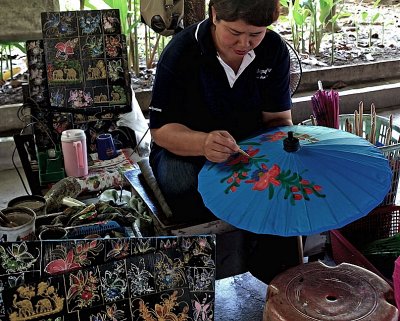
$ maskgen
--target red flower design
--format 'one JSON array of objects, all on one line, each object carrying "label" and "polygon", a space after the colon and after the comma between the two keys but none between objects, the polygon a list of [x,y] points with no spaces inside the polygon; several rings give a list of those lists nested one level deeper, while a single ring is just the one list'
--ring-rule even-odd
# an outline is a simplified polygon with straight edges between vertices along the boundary
[{"label": "red flower design", "polygon": [[232,159],[227,161],[226,165],[228,166],[232,166],[237,164],[242,163],[248,164],[250,160],[251,157],[253,157],[258,153],[260,149],[252,149],[252,147],[249,147],[249,149],[244,151],[250,156],[250,158],[246,156],[241,154],[235,154],[235,155]]},{"label": "red flower design", "polygon": [[70,250],[69,250],[65,258],[66,259],[57,259],[52,261],[45,267],[45,271],[50,274],[55,274],[65,272],[76,269],[80,268],[82,266],[78,263],[74,262],[74,254],[72,249]]},{"label": "red flower design", "polygon": [[253,187],[253,190],[258,190],[260,191],[265,189],[271,184],[272,184],[279,187],[280,183],[277,179],[277,177],[280,173],[280,169],[278,165],[274,164],[271,168],[271,169],[266,172],[264,172],[256,182]]},{"label": "red flower design", "polygon": [[265,135],[268,141],[279,141],[287,137],[287,133],[282,131],[278,131],[271,135],[272,134]]},{"label": "red flower design", "polygon": [[305,193],[311,195],[309,194],[313,194],[313,190],[310,188],[306,188],[308,187],[304,188],[304,191]]},{"label": "red flower design", "polygon": [[293,196],[295,200],[300,200],[304,197],[300,194],[294,194]]}]

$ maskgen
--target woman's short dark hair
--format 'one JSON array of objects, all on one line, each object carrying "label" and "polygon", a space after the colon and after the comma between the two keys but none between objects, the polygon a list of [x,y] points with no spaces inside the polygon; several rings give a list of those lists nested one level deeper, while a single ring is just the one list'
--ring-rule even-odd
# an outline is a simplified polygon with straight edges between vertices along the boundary
[{"label": "woman's short dark hair", "polygon": [[216,14],[217,20],[223,20],[231,22],[238,20],[242,20],[248,24],[256,26],[269,26],[278,19],[280,7],[279,6],[279,0],[210,0],[209,5],[209,15],[211,18],[211,8],[214,7]]}]

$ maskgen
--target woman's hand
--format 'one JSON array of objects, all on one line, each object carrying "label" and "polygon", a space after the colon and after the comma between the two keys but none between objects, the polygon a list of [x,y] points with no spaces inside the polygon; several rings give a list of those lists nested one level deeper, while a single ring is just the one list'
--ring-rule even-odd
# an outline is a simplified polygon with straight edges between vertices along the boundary
[{"label": "woman's hand", "polygon": [[227,131],[217,130],[218,131],[213,131],[207,134],[203,147],[204,151],[204,156],[210,161],[219,163],[227,160],[231,154],[238,152],[239,148],[235,140]]},{"label": "woman's hand", "polygon": [[227,131],[221,130],[213,131],[209,133],[197,131],[194,131],[181,124],[175,123],[169,123],[158,129],[152,129],[151,132],[153,139],[158,145],[177,155],[184,156],[205,156],[209,161],[216,162],[222,162],[227,160],[231,154],[238,152],[239,148],[235,140]]}]

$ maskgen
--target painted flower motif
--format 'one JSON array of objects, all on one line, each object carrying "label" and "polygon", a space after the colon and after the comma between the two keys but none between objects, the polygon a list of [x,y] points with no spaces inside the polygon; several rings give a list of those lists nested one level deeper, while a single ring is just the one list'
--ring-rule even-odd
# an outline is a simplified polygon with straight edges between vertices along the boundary
[{"label": "painted flower motif", "polygon": [[186,281],[186,277],[184,269],[184,262],[177,258],[173,260],[164,253],[160,252],[156,254],[156,258],[154,266],[154,274],[156,277],[156,284],[159,291],[170,289],[182,286]]},{"label": "painted flower motif", "polygon": [[183,251],[189,251],[192,245],[193,241],[189,238],[183,238],[181,242],[181,247]]},{"label": "painted flower motif", "polygon": [[112,271],[105,271],[104,276],[105,277],[101,277],[101,285],[103,292],[103,296],[106,302],[113,301],[119,299],[123,299],[127,288],[126,280],[125,282],[124,277],[124,268],[123,264],[116,264]]},{"label": "painted flower motif", "polygon": [[147,269],[143,258],[140,259],[136,266],[134,263],[130,263],[129,271],[128,269],[127,274],[130,284],[130,291],[133,296],[140,296],[145,295],[151,293],[155,291],[151,284],[151,281],[154,277],[152,273]]},{"label": "painted flower motif", "polygon": [[4,270],[5,269],[7,273],[13,272],[26,271],[32,267],[36,261],[37,261],[38,257],[35,258],[29,251],[26,242],[20,243],[12,243],[11,247],[6,247],[0,246],[0,259],[1,257],[0,263]]},{"label": "painted flower motif", "polygon": [[178,245],[176,240],[173,240],[167,239],[167,241],[161,240],[160,243],[160,248],[163,249],[171,249],[176,248],[177,244]]},{"label": "painted flower motif", "polygon": [[97,287],[99,282],[98,278],[94,275],[92,271],[83,272],[80,270],[75,274],[71,273],[69,276],[70,287],[68,290],[67,298],[69,302],[75,298],[77,304],[77,308],[88,307],[92,305],[94,301],[100,298]]},{"label": "painted flower motif", "polygon": [[51,261],[45,268],[45,271],[50,274],[53,274],[62,273],[66,271],[74,270],[79,268],[82,266],[78,263],[74,262],[74,252],[72,248],[71,250],[69,250],[65,258],[64,259],[62,258]]},{"label": "painted flower motif", "polygon": [[124,318],[125,314],[123,310],[119,310],[116,305],[115,302],[114,304],[109,306],[107,304],[106,308],[106,312],[107,316],[111,321],[126,320],[126,318]]},{"label": "painted flower motif", "polygon": [[118,259],[129,256],[129,242],[126,240],[121,239],[123,240],[111,240],[111,244],[112,248],[107,254],[106,258],[108,259],[112,259],[116,258]]},{"label": "painted flower motif", "polygon": [[[266,134],[261,136],[260,141],[262,142],[266,141],[273,142],[280,141],[286,138],[287,138],[287,133],[283,131],[279,131],[272,134]],[[315,142],[319,141],[318,139],[308,134],[304,133],[305,134],[294,133],[294,137],[300,140]]]},{"label": "painted flower motif", "polygon": [[[287,133],[283,131],[279,131],[272,134],[265,134],[260,137],[258,141],[247,142],[240,144],[248,146],[246,152],[251,156],[249,157],[240,154],[232,156],[225,164],[228,168],[229,175],[222,178],[220,182],[228,185],[224,191],[226,194],[236,192],[240,187],[242,183],[249,184],[253,184],[252,190],[259,191],[263,191],[268,190],[268,198],[273,199],[275,192],[275,188],[280,188],[284,190],[284,199],[288,199],[293,206],[298,201],[303,200],[310,200],[310,196],[325,197],[325,195],[321,193],[322,187],[302,177],[303,173],[295,173],[290,170],[284,170],[277,164],[267,167],[269,160],[267,155],[259,155],[260,149],[258,148],[254,149],[253,146],[261,145],[264,142],[277,142],[281,141],[287,137]],[[319,140],[307,134],[294,134],[297,139],[314,142]]]},{"label": "painted flower motif", "polygon": [[174,291],[171,295],[163,294],[162,302],[158,303],[155,303],[154,308],[148,306],[142,299],[138,299],[139,312],[141,317],[143,320],[152,321],[160,320],[167,321],[184,321],[191,320],[188,314],[190,310],[186,302],[183,301],[179,302],[178,291]]},{"label": "painted flower motif", "polygon": [[197,241],[200,247],[203,251],[207,249],[211,250],[211,247],[207,239],[207,237],[199,237]]},{"label": "painted flower motif", "polygon": [[52,255],[58,256],[58,258],[49,262],[44,269],[46,273],[52,274],[63,273],[81,268],[84,266],[89,265],[91,261],[88,256],[89,254],[96,255],[104,248],[104,244],[95,239],[90,241],[83,241],[79,243],[73,248],[67,251],[66,248],[60,249],[53,251]]},{"label": "painted flower motif", "polygon": [[254,149],[250,146],[247,150],[243,150],[250,156],[250,158],[244,155],[240,154],[236,154],[229,159],[226,164],[227,166],[231,166],[242,163],[244,164],[248,164],[252,158],[258,154],[259,150],[260,149]]},{"label": "painted flower motif", "polygon": [[272,134],[266,134],[261,136],[261,142],[265,141],[269,141],[273,142],[282,140],[286,138],[287,137],[287,133],[283,131],[279,131]]},{"label": "painted flower motif", "polygon": [[248,180],[244,182],[247,183],[254,183],[253,190],[257,190],[260,191],[264,190],[269,187],[270,183],[271,184],[275,186],[279,186],[281,184],[277,178],[280,173],[280,168],[278,165],[274,164],[271,168],[271,169],[266,168],[266,166],[262,166],[264,170],[262,170],[256,174],[258,175],[258,180]]}]

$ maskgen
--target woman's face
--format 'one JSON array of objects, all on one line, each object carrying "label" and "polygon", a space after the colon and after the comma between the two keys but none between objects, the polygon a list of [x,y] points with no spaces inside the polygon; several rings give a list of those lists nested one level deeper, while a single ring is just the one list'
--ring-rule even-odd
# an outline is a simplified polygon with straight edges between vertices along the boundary
[{"label": "woman's face", "polygon": [[212,12],[213,23],[215,26],[215,40],[217,49],[219,53],[232,59],[238,58],[242,58],[250,51],[255,48],[260,44],[266,33],[267,29],[266,27],[260,27],[247,24],[241,20],[230,22],[216,19],[216,13],[213,7]]}]

